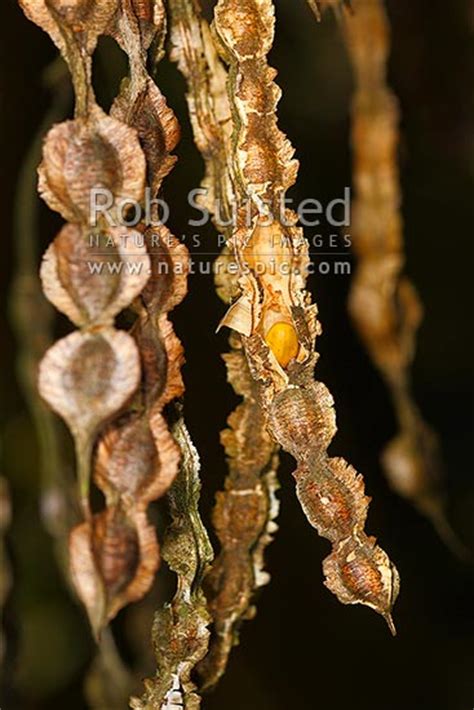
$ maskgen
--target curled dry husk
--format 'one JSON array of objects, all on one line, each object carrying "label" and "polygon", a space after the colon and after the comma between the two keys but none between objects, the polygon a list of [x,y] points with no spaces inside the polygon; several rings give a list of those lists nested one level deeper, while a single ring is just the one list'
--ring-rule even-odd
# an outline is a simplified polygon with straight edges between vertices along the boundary
[{"label": "curled dry husk", "polygon": [[[268,433],[257,398],[256,386],[250,375],[238,334],[233,334],[230,340],[231,352],[225,357],[229,381],[243,401],[228,419],[229,428],[222,432],[221,439],[226,451],[230,471],[223,491],[218,493],[213,518],[214,527],[220,544],[220,551],[205,579],[204,586],[212,621],[209,653],[198,666],[202,687],[213,686],[225,670],[229,654],[236,641],[242,620],[251,618],[255,610],[252,604],[255,591],[270,580],[264,569],[263,551],[272,538],[278,507],[275,495],[277,458],[275,445]],[[232,124],[226,85],[227,72],[216,51],[207,22],[200,15],[197,3],[186,0],[171,0],[171,22],[172,58],[176,61],[188,84],[187,100],[195,141],[204,159],[206,171],[202,186],[206,192],[200,196],[202,206],[210,210],[218,231],[227,230],[218,220],[228,221],[234,201],[234,196],[229,167]],[[239,288],[229,266],[234,257],[226,246],[216,263],[216,287],[219,295],[228,303]]]},{"label": "curled dry husk", "polygon": [[274,521],[278,513],[278,502],[274,494],[278,487],[276,476],[278,459],[274,444],[266,429],[265,423],[243,352],[236,345],[235,349],[225,356],[229,380],[244,400],[228,418],[229,428],[222,432],[221,440],[226,452],[230,472],[225,483],[225,489],[217,494],[213,518],[213,523],[221,548],[205,581],[206,596],[213,621],[213,635],[209,653],[198,668],[204,688],[213,686],[225,671],[229,655],[238,638],[239,628],[243,620],[252,618],[255,613],[253,598],[257,589],[268,583],[270,578],[264,567],[264,551],[277,527]]},{"label": "curled dry husk", "polygon": [[242,308],[234,311],[227,323],[240,333],[250,370],[269,429],[278,443],[295,457],[297,464],[295,474],[298,496],[311,524],[333,544],[332,552],[324,564],[327,585],[343,603],[362,603],[373,608],[385,617],[392,629],[391,610],[398,591],[398,574],[388,557],[364,531],[367,503],[361,477],[342,459],[328,457],[327,449],[335,433],[335,421],[332,399],[325,386],[313,381],[313,369],[316,361],[315,340],[320,331],[316,310],[305,288],[305,271],[308,261],[308,247],[291,211],[283,210],[284,219],[269,220],[266,213],[280,214],[280,199],[295,181],[297,166],[290,143],[276,126],[276,106],[280,93],[273,81],[275,74],[265,61],[273,40],[274,12],[271,0],[247,0],[244,4],[233,0],[218,0],[213,27],[223,59],[229,64],[228,91],[231,101],[233,131],[232,146],[232,180],[238,205],[237,223],[230,241],[239,269]]},{"label": "curled dry husk", "polygon": [[138,90],[132,83],[125,83],[120,94],[115,101],[111,110],[112,116],[116,117],[134,127],[138,134],[146,158],[147,172],[147,181],[152,195],[156,194],[164,177],[171,171],[176,161],[176,157],[170,154],[176,145],[179,138],[179,125],[173,111],[168,107],[165,99],[156,85],[151,79],[147,78]]},{"label": "curled dry husk", "polygon": [[352,61],[356,83],[352,112],[352,142],[354,157],[354,181],[356,196],[352,206],[352,233],[358,264],[349,299],[350,312],[366,347],[390,388],[399,423],[399,433],[386,447],[382,459],[387,476],[394,490],[409,500],[433,521],[443,538],[458,552],[463,551],[446,521],[441,487],[440,454],[437,438],[423,420],[411,393],[409,371],[415,348],[415,337],[422,315],[422,307],[412,284],[403,274],[404,260],[403,227],[400,209],[400,190],[397,160],[399,111],[396,99],[386,83],[386,71],[389,48],[389,26],[382,0],[357,0],[353,3],[354,13],[345,13],[343,27],[349,55]]}]

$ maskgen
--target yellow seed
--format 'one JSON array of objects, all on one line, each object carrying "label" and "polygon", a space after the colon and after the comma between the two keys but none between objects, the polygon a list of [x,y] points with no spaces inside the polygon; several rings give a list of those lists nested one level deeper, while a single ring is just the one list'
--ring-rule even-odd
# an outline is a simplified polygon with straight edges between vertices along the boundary
[{"label": "yellow seed", "polygon": [[276,322],[269,330],[265,337],[265,341],[273,353],[281,367],[285,368],[293,358],[297,356],[299,348],[297,335],[293,326],[286,322]]}]

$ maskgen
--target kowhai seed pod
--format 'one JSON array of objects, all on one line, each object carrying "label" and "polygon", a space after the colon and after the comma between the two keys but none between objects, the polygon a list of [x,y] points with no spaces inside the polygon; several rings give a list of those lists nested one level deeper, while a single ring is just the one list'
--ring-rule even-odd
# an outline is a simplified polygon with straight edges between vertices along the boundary
[{"label": "kowhai seed pod", "polygon": [[[213,686],[225,670],[230,651],[235,644],[241,620],[251,617],[254,591],[269,581],[269,575],[264,570],[264,552],[276,528],[274,521],[279,509],[275,495],[277,458],[275,445],[268,434],[257,398],[257,393],[237,334],[230,338],[231,352],[224,356],[229,381],[243,401],[228,418],[228,428],[221,433],[221,440],[226,452],[229,470],[224,489],[217,494],[213,520],[220,546],[220,551],[204,581],[209,610],[212,618],[211,635],[209,652],[198,666],[202,687]],[[218,230],[228,232],[229,217],[235,202],[230,163],[232,122],[226,87],[227,72],[219,58],[207,22],[199,13],[199,4],[193,0],[171,0],[171,22],[172,57],[185,77],[188,88],[187,99],[195,142],[203,157],[206,171],[203,183],[202,205],[208,209]],[[234,256],[226,246],[216,263],[216,286],[219,296],[227,303],[237,293],[230,265]],[[231,318],[246,323],[252,316],[241,299],[236,305]]]},{"label": "kowhai seed pod", "polygon": [[88,225],[91,221],[91,196],[94,189],[103,189],[112,194],[115,200],[125,197],[139,202],[144,195],[146,162],[135,130],[105,114],[98,107],[94,107],[87,119],[78,119],[64,122],[53,127],[46,137],[43,150],[43,161],[39,169],[39,193],[51,208],[61,213],[67,221]]},{"label": "kowhai seed pod", "polygon": [[[367,503],[361,477],[341,459],[329,459],[327,449],[335,432],[333,402],[325,387],[313,381],[312,371],[317,358],[315,339],[321,330],[305,287],[304,272],[308,259],[308,248],[293,214],[287,209],[281,223],[275,216],[280,199],[296,179],[297,166],[290,143],[277,127],[276,104],[280,93],[273,81],[275,72],[267,66],[266,57],[273,40],[274,12],[271,0],[247,0],[244,4],[233,0],[220,0],[216,5],[213,28],[223,60],[229,64],[228,83],[233,129],[231,156],[233,186],[238,205],[237,222],[229,241],[239,268],[240,301],[246,304],[247,319],[227,319],[226,324],[239,329],[250,370],[269,429],[276,441],[293,454],[298,464],[295,474],[299,498],[311,524],[333,543],[333,552],[324,565],[327,576],[327,585],[343,603],[360,603],[369,605],[385,617],[393,629],[390,612],[398,591],[398,576],[387,556],[364,532]],[[267,336],[275,323],[287,323],[282,346]],[[273,208],[273,222],[267,227],[268,213],[262,212],[262,203]],[[251,223],[246,220],[248,201],[251,206]],[[293,330],[298,340],[298,347],[292,346]],[[275,263],[285,268],[272,269]]]},{"label": "kowhai seed pod", "polygon": [[[40,192],[47,203],[69,220],[45,254],[41,272],[44,291],[51,302],[80,328],[49,349],[40,367],[40,393],[65,420],[75,437],[84,521],[72,529],[69,548],[72,575],[80,598],[85,603],[96,636],[121,607],[142,597],[150,587],[159,562],[159,550],[155,532],[146,519],[150,501],[165,494],[178,472],[180,450],[168,428],[163,409],[184,392],[180,371],[184,353],[166,315],[186,294],[187,250],[162,227],[152,234],[142,223],[134,230],[115,226],[121,214],[118,205],[123,198],[141,202],[146,184],[154,197],[175,160],[171,154],[180,133],[176,119],[147,72],[146,53],[153,39],[164,35],[165,14],[161,3],[117,1],[75,3],[23,0],[26,13],[49,32],[70,65],[76,93],[76,119],[54,126],[45,140],[40,176]],[[130,58],[130,73],[108,116],[96,105],[90,81],[91,56],[100,33],[114,36]],[[88,210],[92,189],[105,188],[112,199],[95,224]],[[88,493],[93,450],[94,482],[104,495],[105,509],[91,515]],[[114,318],[133,303],[138,316],[131,334],[115,330]],[[169,269],[163,279],[155,277],[163,263]]]}]

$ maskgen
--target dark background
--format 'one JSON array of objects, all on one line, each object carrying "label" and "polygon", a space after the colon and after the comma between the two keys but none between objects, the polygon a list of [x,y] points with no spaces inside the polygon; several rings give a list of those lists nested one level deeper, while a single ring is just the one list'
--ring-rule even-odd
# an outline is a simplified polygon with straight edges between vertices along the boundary
[{"label": "dark background", "polygon": [[[337,404],[339,430],[330,453],[343,455],[365,474],[367,491],[373,498],[367,525],[401,570],[402,586],[395,613],[399,637],[392,639],[380,618],[364,607],[343,607],[322,585],[321,561],[330,548],[306,522],[294,495],[291,459],[282,457],[280,530],[266,557],[273,581],[259,595],[257,619],[245,625],[223,682],[203,703],[204,710],[273,710],[329,708],[333,710],[467,710],[473,707],[473,568],[453,558],[428,523],[388,489],[378,462],[379,451],[396,430],[387,392],[352,330],[345,311],[349,278],[329,275],[312,278],[310,285],[318,301],[324,332],[317,345],[321,354],[316,376],[330,387]],[[425,305],[425,318],[419,334],[413,382],[420,407],[442,439],[450,519],[461,538],[473,547],[474,490],[472,480],[472,352],[469,341],[472,321],[472,171],[474,152],[469,123],[472,117],[472,4],[463,0],[391,0],[388,4],[393,32],[390,78],[402,108],[400,157],[408,273],[415,281]],[[6,608],[7,647],[3,710],[85,709],[81,686],[94,649],[85,619],[67,591],[56,567],[50,538],[42,528],[37,510],[38,460],[35,435],[15,378],[15,344],[8,318],[8,292],[14,266],[12,207],[20,165],[51,100],[42,83],[42,73],[56,54],[49,37],[25,19],[13,0],[2,0],[0,15],[1,38],[0,91],[1,110],[2,294],[5,298],[1,321],[3,472],[10,480],[14,516],[7,539],[15,583]],[[350,182],[349,123],[350,73],[336,23],[330,16],[318,27],[302,0],[277,0],[277,37],[271,56],[283,94],[279,111],[281,128],[290,136],[300,162],[299,182],[291,194],[296,200],[314,196],[326,202],[340,195]],[[203,461],[203,513],[207,523],[215,491],[222,483],[226,466],[217,436],[236,400],[226,381],[219,353],[226,349],[226,333],[213,334],[224,307],[214,295],[211,277],[191,277],[188,298],[172,316],[187,352],[185,417]],[[172,210],[170,225],[176,234],[184,234],[189,213],[184,197],[187,190],[198,185],[203,168],[190,136],[183,96],[184,84],[176,69],[166,59],[159,68],[158,82],[184,126],[178,164],[163,188]],[[105,40],[99,50],[94,81],[105,104],[111,99],[123,65],[118,53]],[[61,220],[41,206],[42,250],[53,237]],[[134,657],[126,631],[130,612],[123,613],[115,625],[125,658]],[[143,618],[151,619],[153,595],[143,604]],[[210,228],[202,234],[212,251],[214,235]]]}]

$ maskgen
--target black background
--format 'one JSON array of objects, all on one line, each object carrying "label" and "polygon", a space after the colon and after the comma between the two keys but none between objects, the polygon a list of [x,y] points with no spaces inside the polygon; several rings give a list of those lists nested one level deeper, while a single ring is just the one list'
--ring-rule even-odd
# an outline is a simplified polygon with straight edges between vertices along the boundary
[{"label": "black background", "polygon": [[[395,612],[398,638],[391,638],[381,619],[366,608],[341,606],[322,584],[321,561],[330,548],[307,524],[295,498],[291,458],[284,456],[280,472],[280,531],[266,554],[273,581],[259,595],[257,619],[245,625],[223,682],[203,703],[204,710],[312,710],[316,708],[380,710],[467,710],[473,706],[473,568],[454,559],[427,522],[388,489],[378,462],[379,451],[396,430],[387,392],[352,330],[346,311],[348,277],[320,275],[311,279],[324,331],[318,343],[317,377],[329,386],[336,400],[339,431],[331,447],[332,454],[343,455],[365,474],[367,491],[373,498],[367,525],[401,570],[402,588]],[[450,519],[461,537],[471,546],[474,497],[472,478],[472,352],[469,341],[472,321],[472,171],[474,151],[469,123],[472,116],[472,4],[461,0],[391,0],[388,4],[393,33],[390,78],[402,109],[400,154],[408,273],[415,281],[426,308],[414,368],[414,389],[426,418],[440,434],[444,454]],[[56,53],[47,35],[26,20],[13,0],[2,0],[0,87],[1,112],[2,294],[5,298],[0,332],[3,363],[0,373],[2,385],[3,473],[10,479],[15,516],[7,539],[15,583],[5,614],[8,642],[2,707],[6,710],[86,708],[80,686],[93,649],[85,619],[69,595],[55,566],[51,543],[37,514],[38,470],[35,437],[14,377],[15,345],[7,314],[8,289],[14,266],[12,206],[20,164],[50,101],[40,77]],[[290,195],[297,200],[315,196],[324,203],[340,195],[350,182],[349,115],[351,77],[337,25],[330,16],[318,27],[303,0],[277,0],[277,35],[270,59],[284,93],[279,107],[280,125],[294,144],[300,164],[299,182]],[[187,351],[185,418],[202,457],[202,510],[207,523],[215,491],[222,483],[226,467],[217,436],[236,400],[227,383],[219,353],[226,349],[226,333],[213,334],[224,307],[215,296],[211,278],[200,275],[190,278],[188,297],[172,316]],[[178,164],[163,189],[171,208],[170,226],[176,234],[184,234],[191,211],[185,201],[186,190],[198,186],[203,167],[191,140],[183,96],[184,84],[175,67],[164,60],[157,81],[184,125]],[[107,41],[101,42],[94,78],[104,104],[111,99],[123,61]],[[52,240],[61,220],[42,206],[42,249]],[[133,649],[127,638],[127,611],[115,625],[124,655],[132,659]],[[211,228],[202,231],[206,251],[213,251],[216,237]],[[309,237],[320,230],[327,240],[330,228],[307,229]],[[153,607],[153,596],[143,605],[145,618]]]}]

